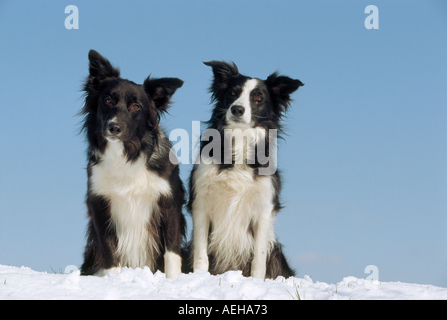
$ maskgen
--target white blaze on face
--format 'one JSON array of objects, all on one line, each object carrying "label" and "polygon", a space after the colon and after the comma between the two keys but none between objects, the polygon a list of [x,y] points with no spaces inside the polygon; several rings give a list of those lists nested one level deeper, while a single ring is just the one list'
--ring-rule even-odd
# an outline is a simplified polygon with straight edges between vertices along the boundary
[{"label": "white blaze on face", "polygon": [[226,114],[226,119],[230,121],[235,119],[232,114],[231,109],[232,106],[241,106],[245,108],[245,112],[238,120],[246,124],[250,124],[251,120],[251,109],[250,96],[251,92],[258,84],[258,79],[248,79],[245,83],[241,94],[236,101],[233,102],[229,107]]},{"label": "white blaze on face", "polygon": [[[106,138],[109,142],[116,142],[120,141],[119,138],[115,137],[116,136],[107,135]],[[118,120],[116,116],[115,117],[107,121],[107,123],[106,125],[108,129],[110,125],[112,123],[117,123]]]}]

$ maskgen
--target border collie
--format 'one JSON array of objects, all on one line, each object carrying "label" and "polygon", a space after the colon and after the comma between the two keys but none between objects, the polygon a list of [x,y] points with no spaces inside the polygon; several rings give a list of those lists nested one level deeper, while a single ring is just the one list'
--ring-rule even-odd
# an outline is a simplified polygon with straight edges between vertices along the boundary
[{"label": "border collie", "polygon": [[242,270],[244,276],[252,276],[258,278],[275,278],[279,276],[289,277],[295,274],[288,264],[274,233],[274,225],[275,217],[281,208],[279,197],[281,187],[280,178],[275,165],[273,170],[262,171],[272,165],[260,160],[259,146],[263,145],[270,162],[276,160],[276,139],[272,139],[281,128],[280,121],[290,104],[290,94],[305,84],[300,81],[273,73],[265,80],[245,76],[240,74],[236,65],[217,61],[203,63],[213,69],[214,78],[210,90],[212,100],[215,104],[208,128],[202,135],[200,151],[201,161],[193,167],[190,178],[190,196],[188,207],[193,219],[193,239],[189,249],[194,270],[204,270],[216,275],[231,270]]},{"label": "border collie", "polygon": [[87,241],[81,273],[87,275],[104,275],[110,272],[119,272],[122,267],[141,268],[148,266],[152,272],[163,270],[168,278],[176,279],[181,271],[181,244],[185,234],[185,220],[181,210],[185,200],[185,191],[179,176],[179,167],[169,161],[171,144],[159,124],[160,116],[168,109],[171,96],[183,84],[182,80],[175,78],[148,78],[140,85],[120,77],[120,71],[96,51],[92,50],[89,53],[89,75],[84,85],[85,97],[85,104],[81,112],[84,117],[84,129],[88,143],[88,189],[86,199],[89,220],[87,234]]}]

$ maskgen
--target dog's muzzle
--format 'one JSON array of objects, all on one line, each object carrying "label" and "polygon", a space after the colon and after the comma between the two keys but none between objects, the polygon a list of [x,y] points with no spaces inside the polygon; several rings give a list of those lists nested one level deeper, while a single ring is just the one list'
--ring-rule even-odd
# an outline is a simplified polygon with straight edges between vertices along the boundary
[{"label": "dog's muzzle", "polygon": [[109,141],[114,142],[119,141],[121,136],[122,136],[123,130],[122,126],[117,122],[113,120],[112,120],[107,123],[104,134],[105,138]]}]

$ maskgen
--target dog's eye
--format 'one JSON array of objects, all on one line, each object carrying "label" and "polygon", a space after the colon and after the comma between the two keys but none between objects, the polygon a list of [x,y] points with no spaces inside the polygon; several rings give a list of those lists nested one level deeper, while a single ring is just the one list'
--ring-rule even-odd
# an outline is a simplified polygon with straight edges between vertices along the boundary
[{"label": "dog's eye", "polygon": [[256,94],[253,98],[255,101],[260,102],[264,99],[263,98],[261,94]]},{"label": "dog's eye", "polygon": [[140,106],[138,104],[134,103],[135,104],[131,104],[129,108],[129,111],[134,111],[140,109]]},{"label": "dog's eye", "polygon": [[109,105],[112,104],[112,99],[110,97],[106,97],[104,100],[105,103]]},{"label": "dog's eye", "polygon": [[229,93],[233,96],[236,96],[236,91],[231,91],[231,93]]}]

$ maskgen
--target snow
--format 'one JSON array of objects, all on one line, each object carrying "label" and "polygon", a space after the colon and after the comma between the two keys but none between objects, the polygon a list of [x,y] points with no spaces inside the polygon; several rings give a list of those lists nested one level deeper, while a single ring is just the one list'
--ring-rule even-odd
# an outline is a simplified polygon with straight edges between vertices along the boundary
[{"label": "snow", "polygon": [[275,280],[264,280],[243,277],[241,271],[229,271],[221,275],[214,276],[204,272],[198,272],[187,274],[181,274],[177,280],[172,281],[159,271],[154,274],[147,268],[141,269],[133,269],[125,268],[118,274],[111,274],[104,277],[86,276],[80,276],[80,271],[74,271],[70,274],[57,274],[34,271],[26,267],[17,267],[0,265],[0,299],[143,299],[224,300],[289,300],[294,299],[311,300],[318,299],[325,300],[390,299],[447,299],[447,288],[438,287],[430,285],[411,284],[398,282],[382,282],[362,279],[354,277],[346,277],[336,284],[331,284],[315,281],[308,276],[301,278],[279,278]]}]

